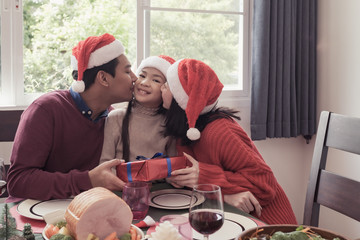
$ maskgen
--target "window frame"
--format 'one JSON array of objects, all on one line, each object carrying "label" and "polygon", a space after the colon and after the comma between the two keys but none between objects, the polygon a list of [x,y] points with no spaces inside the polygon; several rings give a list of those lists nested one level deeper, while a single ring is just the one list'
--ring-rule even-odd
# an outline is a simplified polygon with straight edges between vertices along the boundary
[{"label": "window frame", "polygon": [[[35,99],[43,93],[24,93],[23,60],[23,7],[22,0],[0,0],[1,12],[1,81],[0,104],[0,109],[24,109]],[[243,90],[238,90],[230,89],[225,87],[221,97],[223,99],[232,99],[236,101],[249,99],[250,91],[250,84],[251,50],[250,46],[251,32],[251,8],[252,0],[244,0],[243,11],[243,29],[244,33],[243,38]],[[138,66],[143,58],[149,56],[149,46],[150,28],[150,15],[148,10],[153,11],[160,10],[172,10],[166,8],[150,7],[150,0],[137,0],[136,15],[137,19],[136,44],[136,62]],[[209,11],[185,9],[183,11],[223,13],[221,11]],[[179,11],[179,9],[171,9],[174,11]]]},{"label": "window frame", "polygon": [[137,46],[136,57],[137,65],[141,64],[141,59],[149,56],[150,42],[150,16],[149,11],[163,11],[192,12],[199,13],[230,14],[228,13],[243,15],[243,60],[243,90],[235,90],[225,86],[221,96],[226,99],[233,98],[249,98],[250,92],[250,74],[251,58],[250,60],[251,52],[250,44],[251,34],[251,13],[250,6],[252,0],[243,0],[243,14],[237,12],[223,11],[205,10],[183,9],[170,8],[156,7],[151,7],[150,5],[151,0],[137,0]]}]

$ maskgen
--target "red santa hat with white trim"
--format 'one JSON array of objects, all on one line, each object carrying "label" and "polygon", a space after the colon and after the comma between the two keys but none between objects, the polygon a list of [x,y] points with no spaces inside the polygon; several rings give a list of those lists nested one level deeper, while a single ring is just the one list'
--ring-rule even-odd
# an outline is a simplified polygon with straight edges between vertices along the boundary
[{"label": "red santa hat with white trim", "polygon": [[79,42],[72,50],[71,64],[74,70],[78,70],[78,79],[72,83],[72,89],[76,92],[83,92],[85,89],[85,84],[83,80],[83,74],[85,70],[100,66],[107,63],[125,53],[125,49],[121,42],[115,39],[113,35],[106,33],[100,36],[91,36],[84,40]]},{"label": "red santa hat with white trim", "polygon": [[179,105],[185,112],[187,117],[189,128],[187,132],[187,137],[191,140],[196,140],[200,138],[200,131],[195,128],[196,122],[200,115],[210,112],[215,106],[223,88],[223,85],[218,78],[215,72],[206,64],[198,60],[192,59],[183,59],[174,63],[167,71],[167,79],[170,90],[174,98]]},{"label": "red santa hat with white trim", "polygon": [[168,56],[164,55],[161,55],[157,56],[151,56],[143,60],[137,69],[136,74],[138,77],[142,70],[142,69],[148,67],[152,67],[158,69],[166,78],[166,74],[168,69],[175,61],[174,59]]}]

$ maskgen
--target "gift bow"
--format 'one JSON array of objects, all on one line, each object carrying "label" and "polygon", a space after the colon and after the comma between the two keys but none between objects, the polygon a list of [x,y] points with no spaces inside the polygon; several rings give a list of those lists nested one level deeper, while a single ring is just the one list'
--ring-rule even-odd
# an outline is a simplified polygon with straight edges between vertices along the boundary
[{"label": "gift bow", "polygon": [[149,158],[147,158],[143,156],[140,155],[135,158],[138,160],[145,160],[159,158],[159,157],[166,158],[167,156],[162,153],[158,152],[154,154],[153,157]]}]

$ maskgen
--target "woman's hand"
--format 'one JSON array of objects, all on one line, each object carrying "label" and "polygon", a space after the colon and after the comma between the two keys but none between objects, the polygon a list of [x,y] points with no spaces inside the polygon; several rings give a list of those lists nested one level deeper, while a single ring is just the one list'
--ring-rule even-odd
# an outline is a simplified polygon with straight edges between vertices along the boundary
[{"label": "woman's hand", "polygon": [[256,213],[258,217],[260,217],[262,208],[259,202],[258,201],[251,192],[247,191],[246,192],[242,192],[234,194],[228,195],[224,195],[224,201],[229,204],[247,213],[249,213],[255,210]]},{"label": "woman's hand", "polygon": [[174,186],[174,187],[179,188],[186,186],[191,188],[198,183],[199,171],[199,166],[198,161],[197,161],[191,156],[185,153],[184,152],[184,156],[192,163],[192,166],[177,170],[171,172],[171,177],[167,178],[167,182],[168,182]]},{"label": "woman's hand", "polygon": [[118,191],[122,190],[125,184],[124,182],[113,173],[112,169],[123,162],[124,162],[124,160],[116,159],[112,159],[114,160],[107,161],[101,164],[93,169],[89,171],[89,175],[91,183],[93,187],[103,187],[108,189],[112,191]]}]

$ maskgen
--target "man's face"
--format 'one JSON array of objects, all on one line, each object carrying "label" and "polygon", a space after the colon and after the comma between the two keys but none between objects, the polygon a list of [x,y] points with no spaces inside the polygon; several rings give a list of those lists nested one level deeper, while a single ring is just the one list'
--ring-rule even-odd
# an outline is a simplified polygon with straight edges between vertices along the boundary
[{"label": "man's face", "polygon": [[132,96],[133,88],[133,82],[137,80],[137,78],[131,69],[131,65],[125,55],[120,55],[118,58],[118,64],[115,70],[115,78],[110,75],[110,93],[109,93],[114,99],[114,103],[127,101],[131,100]]}]

